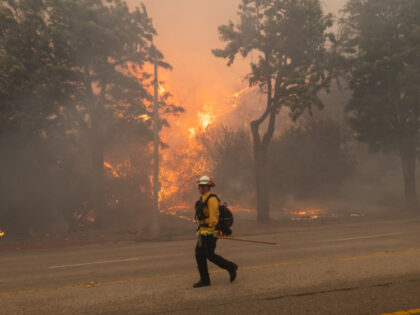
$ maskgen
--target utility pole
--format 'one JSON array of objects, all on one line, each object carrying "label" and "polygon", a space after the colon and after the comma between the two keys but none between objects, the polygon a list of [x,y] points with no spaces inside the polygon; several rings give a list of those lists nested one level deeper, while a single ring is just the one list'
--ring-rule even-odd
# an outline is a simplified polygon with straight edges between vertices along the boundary
[{"label": "utility pole", "polygon": [[152,236],[157,236],[160,234],[159,215],[159,194],[160,190],[159,173],[159,145],[160,141],[159,136],[159,114],[158,110],[159,104],[158,96],[159,98],[158,73],[158,67],[156,57],[154,59],[154,110],[153,114],[154,144],[154,151],[153,184],[153,208],[152,223],[151,227],[150,232]]}]

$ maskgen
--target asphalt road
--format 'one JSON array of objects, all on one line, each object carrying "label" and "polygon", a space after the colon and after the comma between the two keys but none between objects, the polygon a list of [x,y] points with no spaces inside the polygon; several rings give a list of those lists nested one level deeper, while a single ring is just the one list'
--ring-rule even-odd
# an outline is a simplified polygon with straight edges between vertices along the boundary
[{"label": "asphalt road", "polygon": [[283,228],[276,234],[253,236],[254,239],[279,242],[277,247],[220,240],[218,246],[218,253],[235,262],[240,266],[237,279],[233,284],[229,282],[227,273],[210,264],[212,286],[193,290],[192,285],[198,278],[194,258],[195,240],[181,241],[107,245],[0,253],[0,314],[158,314],[162,313],[197,314],[379,314],[387,313],[404,314],[420,314],[420,221],[362,222],[356,224],[334,224],[330,225]]}]

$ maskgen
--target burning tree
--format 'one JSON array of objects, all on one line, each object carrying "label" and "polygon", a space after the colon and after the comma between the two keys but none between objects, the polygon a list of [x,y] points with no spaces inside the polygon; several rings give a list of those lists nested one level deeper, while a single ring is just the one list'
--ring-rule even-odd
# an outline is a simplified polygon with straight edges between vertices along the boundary
[{"label": "burning tree", "polygon": [[[21,227],[23,233],[38,223],[46,225],[63,218],[70,223],[76,210],[82,208],[95,211],[97,223],[101,224],[108,197],[119,178],[119,186],[130,187],[134,193],[146,195],[150,157],[146,151],[152,138],[150,119],[152,98],[149,87],[151,77],[146,65],[156,58],[161,68],[170,68],[157,48],[153,45],[152,38],[157,34],[145,7],[141,6],[131,10],[123,0],[5,0],[0,3],[0,117],[1,165],[5,175],[1,195],[5,203],[0,212],[0,219],[7,222],[6,232]],[[181,110],[168,102],[169,95],[162,95],[160,105],[163,111],[173,113]],[[130,167],[139,169],[128,176],[120,172]],[[110,167],[117,168],[119,162],[125,167],[111,171],[112,183],[107,175]],[[119,206],[125,200],[121,196]],[[139,149],[129,150],[134,146]]]},{"label": "burning tree", "polygon": [[[147,104],[151,99],[151,95],[147,89],[147,81],[149,76],[144,70],[144,64],[156,58],[161,67],[170,68],[168,64],[163,61],[163,56],[155,47],[152,42],[152,37],[157,34],[144,6],[130,12],[125,2],[116,0],[104,2],[100,0],[93,1],[53,1],[50,12],[51,26],[54,44],[57,53],[64,54],[77,78],[83,97],[81,104],[86,109],[87,119],[83,124],[87,133],[91,149],[92,169],[92,198],[98,224],[100,225],[103,211],[106,207],[104,180],[104,150],[108,131],[104,122],[115,113],[115,109],[119,108],[119,113],[124,119],[128,116],[134,117],[147,114]],[[131,73],[134,66],[142,75],[133,76]]]},{"label": "burning tree", "polygon": [[[266,96],[265,110],[259,118],[251,122],[251,127],[254,151],[258,220],[263,221],[269,221],[269,212],[267,176],[267,154],[269,145],[275,130],[276,116],[283,107],[289,109],[291,118],[296,121],[306,109],[311,111],[311,106],[324,107],[317,93],[322,89],[328,89],[330,84],[330,78],[327,73],[329,57],[326,47],[327,39],[333,39],[333,35],[326,32],[332,25],[332,15],[324,15],[320,0],[242,0],[238,13],[240,21],[236,26],[233,22],[219,27],[220,39],[228,44],[222,49],[213,49],[213,54],[217,57],[228,59],[228,67],[232,64],[237,54],[246,57],[252,53],[258,58],[256,62],[251,61],[251,71],[247,76],[250,86],[258,86]],[[261,135],[260,130],[264,125],[266,129]]]}]

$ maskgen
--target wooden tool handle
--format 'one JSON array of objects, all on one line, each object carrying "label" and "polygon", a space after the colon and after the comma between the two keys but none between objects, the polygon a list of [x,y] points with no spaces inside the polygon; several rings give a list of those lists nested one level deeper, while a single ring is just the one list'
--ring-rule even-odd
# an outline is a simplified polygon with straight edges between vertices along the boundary
[{"label": "wooden tool handle", "polygon": [[217,238],[229,240],[236,241],[246,242],[253,243],[263,244],[270,245],[277,245],[277,243],[273,242],[262,241],[246,239],[239,238],[235,238],[221,235],[219,236],[217,236]]}]

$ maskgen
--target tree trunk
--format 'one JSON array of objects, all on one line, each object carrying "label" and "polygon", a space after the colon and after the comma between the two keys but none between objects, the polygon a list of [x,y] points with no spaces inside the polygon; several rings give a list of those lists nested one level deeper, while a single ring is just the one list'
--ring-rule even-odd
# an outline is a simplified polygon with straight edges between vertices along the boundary
[{"label": "tree trunk", "polygon": [[257,217],[258,221],[263,222],[267,222],[270,220],[269,213],[269,197],[267,181],[267,171],[266,154],[266,150],[260,145],[254,146],[254,152],[256,188],[257,206]]},{"label": "tree trunk", "polygon": [[[98,137],[93,137],[96,138],[91,145],[92,145],[93,171],[93,197],[93,205],[95,213],[95,222],[97,226],[103,226],[104,221],[105,203],[105,189],[104,180],[105,182],[104,173],[104,155],[103,148]],[[96,133],[95,129],[93,132]]]},{"label": "tree trunk", "polygon": [[[269,187],[267,181],[268,174],[267,169],[267,153],[270,142],[274,134],[276,116],[278,108],[273,106],[272,89],[272,83],[271,78],[267,78],[267,92],[266,90],[267,97],[266,110],[259,119],[252,121],[250,125],[253,139],[255,171],[255,177],[257,204],[257,219],[261,222],[267,222],[270,220],[269,211]],[[266,131],[261,138],[259,127],[268,119],[268,123]],[[275,85],[277,87],[280,82],[278,78]],[[267,55],[266,57],[267,64],[269,64]],[[276,94],[275,99],[278,98]]]},{"label": "tree trunk", "polygon": [[100,84],[101,91],[99,96],[94,94],[92,87],[92,83],[89,71],[89,66],[85,65],[85,82],[88,93],[90,97],[90,111],[89,109],[91,124],[90,141],[92,164],[92,199],[95,216],[95,224],[98,226],[103,226],[104,220],[104,214],[106,205],[105,200],[105,187],[104,180],[105,182],[104,168],[103,127],[102,128],[103,120],[103,101],[105,97],[105,84]]},{"label": "tree trunk", "polygon": [[104,217],[106,208],[105,193],[105,182],[104,159],[104,141],[103,118],[103,99],[104,87],[102,87],[101,94],[97,99],[93,113],[92,122],[92,144],[93,172],[93,198],[95,213],[95,224],[100,227],[104,225]]},{"label": "tree trunk", "polygon": [[[257,219],[261,222],[267,222],[270,220],[269,211],[269,187],[267,181],[268,174],[267,165],[267,153],[270,141],[274,133],[274,129],[276,113],[270,111],[269,105],[266,113],[259,120],[251,122],[251,128],[253,140],[254,152],[255,177],[257,204]],[[260,124],[264,121],[265,117],[269,117],[269,121],[267,130],[261,140],[259,129]]]},{"label": "tree trunk", "polygon": [[418,210],[418,201],[416,191],[416,180],[415,176],[416,166],[416,143],[415,139],[405,139],[400,146],[400,156],[402,165],[404,185],[405,198],[406,206],[407,210],[412,211]]}]

